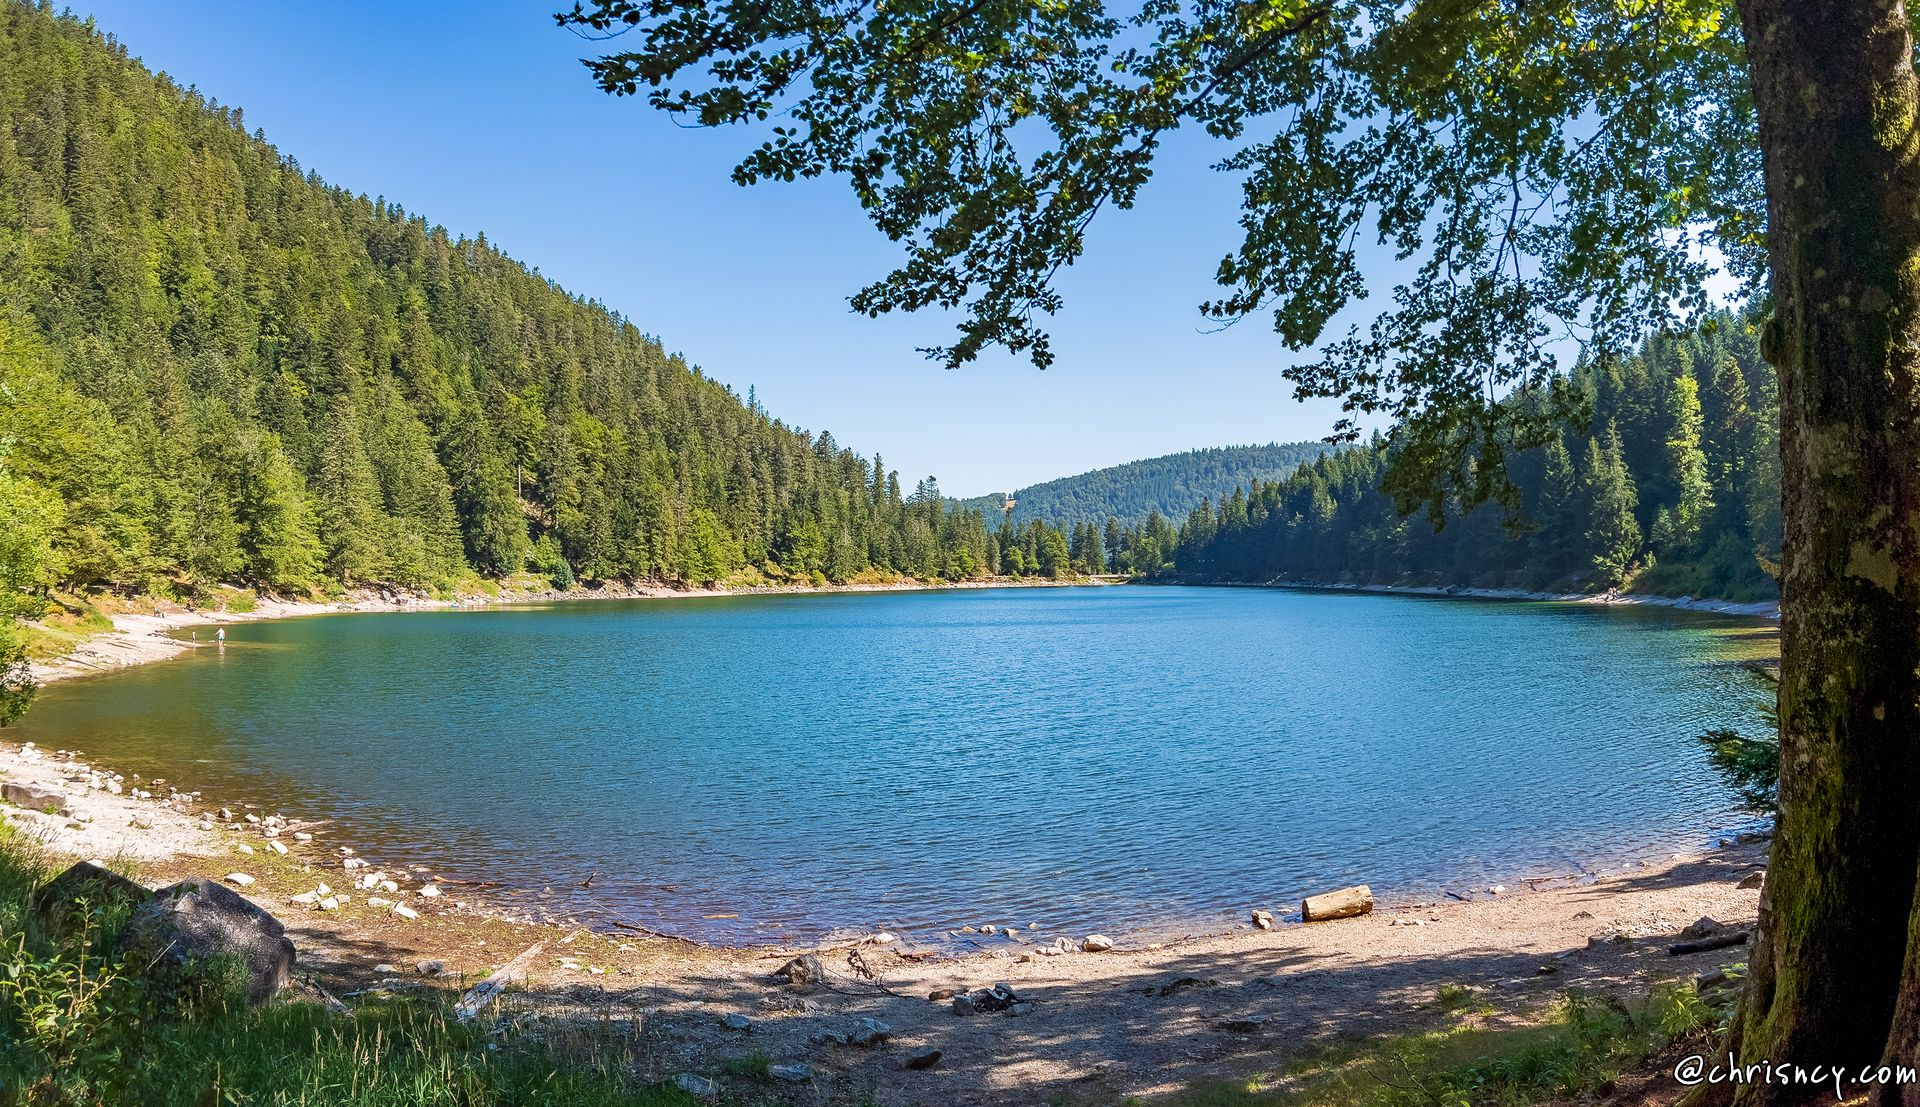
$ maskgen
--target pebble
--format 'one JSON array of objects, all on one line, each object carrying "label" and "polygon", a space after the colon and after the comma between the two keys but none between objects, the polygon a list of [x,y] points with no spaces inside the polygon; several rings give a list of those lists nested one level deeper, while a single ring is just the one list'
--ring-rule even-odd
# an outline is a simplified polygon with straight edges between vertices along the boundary
[{"label": "pebble", "polygon": [[1082,939],[1080,946],[1082,951],[1090,953],[1111,951],[1114,947],[1114,941],[1109,937],[1102,934],[1091,934]]},{"label": "pebble", "polygon": [[1488,893],[1497,895],[1505,893],[1507,889],[1503,884],[1495,884],[1488,887]]},{"label": "pebble", "polygon": [[415,970],[417,974],[425,976],[436,976],[445,973],[446,969],[445,961],[437,960],[422,960],[416,963]]},{"label": "pebble", "polygon": [[1736,883],[1736,887],[1740,889],[1756,889],[1762,887],[1765,877],[1765,871],[1761,870],[1749,874]]},{"label": "pebble", "polygon": [[285,844],[277,840],[269,840],[268,847],[277,854],[282,855],[287,855],[289,851]]},{"label": "pebble", "polygon": [[1271,930],[1274,926],[1274,916],[1270,911],[1257,909],[1251,912],[1250,919],[1252,925],[1259,930]]},{"label": "pebble", "polygon": [[728,1029],[743,1032],[748,1032],[752,1030],[753,1026],[752,1020],[743,1014],[737,1013],[728,1013],[721,1018],[722,1025]]},{"label": "pebble", "polygon": [[251,856],[254,855],[255,852],[251,846],[244,843],[240,843],[236,847],[240,853]]},{"label": "pebble", "polygon": [[234,872],[226,875],[226,881],[239,887],[247,887],[255,883],[256,879],[252,876],[243,872]]},{"label": "pebble", "polygon": [[814,1074],[810,1066],[801,1062],[779,1062],[767,1065],[768,1075],[776,1080],[792,1083],[802,1083],[811,1080]]},{"label": "pebble", "polygon": [[714,1080],[691,1073],[681,1072],[673,1078],[674,1085],[690,1094],[705,1098],[716,1098],[720,1093],[720,1085]]},{"label": "pebble", "polygon": [[429,898],[438,897],[443,894],[437,885],[427,884],[418,889],[418,895]]},{"label": "pebble", "polygon": [[418,918],[418,912],[411,908],[403,904],[395,904],[392,908],[392,913],[396,915],[409,920],[413,920]]},{"label": "pebble", "polygon": [[872,1048],[887,1041],[892,1035],[891,1026],[873,1017],[862,1017],[854,1030],[847,1035],[846,1040],[851,1045]]},{"label": "pebble", "polygon": [[316,905],[319,910],[326,911],[337,910],[340,906],[340,901],[337,897],[329,896],[319,900]]}]

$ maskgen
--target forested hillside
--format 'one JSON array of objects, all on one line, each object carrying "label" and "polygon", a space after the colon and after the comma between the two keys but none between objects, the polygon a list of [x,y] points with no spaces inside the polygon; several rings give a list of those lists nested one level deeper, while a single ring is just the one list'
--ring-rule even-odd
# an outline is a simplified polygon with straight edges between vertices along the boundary
[{"label": "forested hillside", "polygon": [[1141,526],[1106,528],[1107,557],[1117,568],[1147,575],[1243,581],[1287,580],[1470,585],[1517,588],[1589,590],[1623,585],[1664,594],[1753,599],[1773,597],[1781,535],[1775,377],[1758,352],[1756,327],[1729,315],[1696,334],[1651,340],[1634,359],[1578,367],[1573,379],[1592,402],[1588,427],[1516,458],[1513,469],[1521,504],[1511,516],[1492,505],[1455,518],[1437,532],[1423,513],[1403,518],[1379,486],[1389,448],[1377,443],[1328,455],[1278,482],[1260,482],[1195,507],[1178,521],[1157,514]]},{"label": "forested hillside", "polygon": [[15,590],[116,588],[186,594],[220,581],[287,592],[372,581],[427,588],[532,568],[565,584],[577,577],[709,582],[750,567],[786,579],[852,579],[865,573],[960,578],[988,572],[1001,558],[979,512],[952,512],[936,493],[907,496],[883,464],[782,423],[692,367],[626,318],[555,285],[478,237],[458,237],[394,203],[337,190],[247,129],[242,112],[145,70],[122,45],[50,7],[0,1],[0,501],[13,504],[8,536],[21,547]]},{"label": "forested hillside", "polygon": [[[1018,490],[1011,496],[1016,502],[1009,519],[1018,527],[1036,519],[1064,529],[1085,522],[1100,524],[1111,517],[1128,526],[1143,523],[1152,512],[1180,516],[1203,498],[1223,496],[1234,488],[1284,478],[1303,464],[1324,455],[1329,448],[1319,441],[1200,449],[1132,462],[1046,482]],[[1006,497],[995,495],[962,501],[961,507],[992,513],[1001,511]]]}]

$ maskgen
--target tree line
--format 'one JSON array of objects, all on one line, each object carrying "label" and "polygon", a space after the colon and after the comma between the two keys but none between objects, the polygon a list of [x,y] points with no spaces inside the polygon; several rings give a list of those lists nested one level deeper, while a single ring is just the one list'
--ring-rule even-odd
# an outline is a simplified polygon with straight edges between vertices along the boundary
[{"label": "tree line", "polygon": [[1382,485],[1395,447],[1379,440],[1310,461],[1282,480],[1259,481],[1198,503],[1177,525],[1157,511],[1135,527],[1110,518],[1104,532],[1105,556],[1118,572],[1196,580],[1433,584],[1580,591],[1626,586],[1666,594],[1749,600],[1775,597],[1781,533],[1776,377],[1759,353],[1757,321],[1723,314],[1695,332],[1651,339],[1635,357],[1581,363],[1571,375],[1578,403],[1591,413],[1587,422],[1509,460],[1514,499],[1453,512],[1438,530],[1423,516],[1409,516]]},{"label": "tree line", "polygon": [[787,579],[848,581],[867,573],[957,579],[993,572],[1001,555],[981,513],[949,510],[929,480],[907,494],[885,464],[788,425],[703,374],[622,316],[556,286],[478,237],[458,237],[391,202],[334,189],[246,128],[242,113],[147,71],[116,41],[42,5],[0,5],[0,406],[8,476],[40,505],[27,527],[47,548],[31,583],[42,588],[125,588],[186,595],[212,582],[242,582],[282,592],[372,581],[427,589],[530,568],[553,577],[711,582],[752,566]]},{"label": "tree line", "polygon": [[960,501],[961,506],[992,512],[1001,509],[1008,498],[1015,503],[1009,517],[1017,528],[1036,518],[1062,528],[1088,522],[1098,525],[1110,517],[1125,525],[1141,524],[1152,511],[1181,516],[1204,497],[1237,485],[1283,478],[1305,463],[1326,453],[1329,447],[1321,441],[1205,448],[1139,460],[1024,487],[1004,497],[996,495]]}]

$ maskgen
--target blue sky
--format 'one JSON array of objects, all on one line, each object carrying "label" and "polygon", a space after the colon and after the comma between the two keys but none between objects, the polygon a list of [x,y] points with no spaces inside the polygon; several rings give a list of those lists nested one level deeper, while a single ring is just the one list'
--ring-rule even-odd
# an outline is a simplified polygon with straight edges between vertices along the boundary
[{"label": "blue sky", "polygon": [[845,297],[890,267],[898,252],[867,223],[841,180],[735,187],[726,176],[750,132],[682,130],[638,102],[601,95],[577,61],[590,47],[551,21],[558,0],[512,0],[400,5],[343,0],[313,6],[224,0],[75,0],[148,65],[244,111],[247,123],[335,185],[391,199],[457,233],[479,233],[572,291],[600,299],[742,394],[751,386],[774,415],[884,459],[908,481],[932,473],[950,495],[997,492],[1118,462],[1201,446],[1320,438],[1338,414],[1330,403],[1297,404],[1279,372],[1290,357],[1261,318],[1211,333],[1195,306],[1213,293],[1212,269],[1236,239],[1237,187],[1207,165],[1224,151],[1197,134],[1175,137],[1136,210],[1102,214],[1088,254],[1063,283],[1068,305],[1053,325],[1057,363],[1045,372],[1000,354],[952,373],[922,359],[914,349],[948,340],[949,326],[933,314],[872,320],[850,313]]}]

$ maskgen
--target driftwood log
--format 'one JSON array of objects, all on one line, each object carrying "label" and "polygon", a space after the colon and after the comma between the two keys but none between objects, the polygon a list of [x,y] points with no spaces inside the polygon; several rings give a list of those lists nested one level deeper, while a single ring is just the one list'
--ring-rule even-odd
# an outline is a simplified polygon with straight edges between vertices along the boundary
[{"label": "driftwood log", "polygon": [[525,980],[534,961],[547,947],[546,941],[537,941],[463,995],[455,1009],[456,1018],[462,1022],[470,1021],[483,1009],[496,999],[513,983]]},{"label": "driftwood log", "polygon": [[1302,921],[1309,922],[1360,916],[1370,913],[1375,905],[1369,885],[1358,885],[1304,898],[1302,905]]},{"label": "driftwood log", "polygon": [[1676,956],[1709,951],[1744,944],[1750,939],[1749,931],[1734,931],[1697,940],[1679,943],[1669,947],[1668,952],[1669,956]]}]

